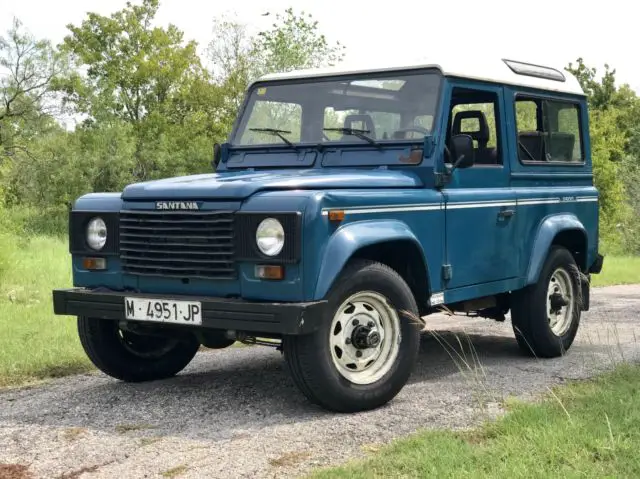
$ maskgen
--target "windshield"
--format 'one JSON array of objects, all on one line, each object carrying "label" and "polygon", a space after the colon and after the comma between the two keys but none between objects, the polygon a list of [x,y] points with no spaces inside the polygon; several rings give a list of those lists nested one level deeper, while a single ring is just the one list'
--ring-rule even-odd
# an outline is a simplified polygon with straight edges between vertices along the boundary
[{"label": "windshield", "polygon": [[329,144],[336,143],[378,144],[385,141],[421,140],[432,131],[441,77],[437,72],[390,72],[382,74],[365,74],[337,79],[302,79],[283,83],[258,85],[251,90],[246,107],[231,141],[232,145],[275,145],[292,147],[297,143]]}]

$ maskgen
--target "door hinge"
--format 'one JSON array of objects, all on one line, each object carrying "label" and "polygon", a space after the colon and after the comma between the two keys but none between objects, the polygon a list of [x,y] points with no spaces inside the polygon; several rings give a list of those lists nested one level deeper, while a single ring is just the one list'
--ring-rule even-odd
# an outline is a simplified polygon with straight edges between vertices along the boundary
[{"label": "door hinge", "polygon": [[452,276],[452,266],[449,264],[444,264],[442,267],[442,280],[447,281],[451,280]]}]

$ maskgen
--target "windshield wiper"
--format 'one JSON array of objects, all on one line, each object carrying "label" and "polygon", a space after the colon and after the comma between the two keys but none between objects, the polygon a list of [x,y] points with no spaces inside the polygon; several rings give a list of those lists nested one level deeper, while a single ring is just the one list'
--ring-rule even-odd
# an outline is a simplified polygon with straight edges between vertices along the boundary
[{"label": "windshield wiper", "polygon": [[371,144],[376,146],[380,146],[378,142],[365,134],[370,133],[369,130],[356,129],[343,127],[341,128],[323,128],[324,131],[332,131],[339,132],[346,135],[352,135],[364,140]]},{"label": "windshield wiper", "polygon": [[289,146],[292,147],[294,146],[292,142],[285,137],[284,134],[291,134],[291,131],[277,129],[271,128],[250,128],[249,130],[251,131],[269,133],[279,137],[281,139]]}]

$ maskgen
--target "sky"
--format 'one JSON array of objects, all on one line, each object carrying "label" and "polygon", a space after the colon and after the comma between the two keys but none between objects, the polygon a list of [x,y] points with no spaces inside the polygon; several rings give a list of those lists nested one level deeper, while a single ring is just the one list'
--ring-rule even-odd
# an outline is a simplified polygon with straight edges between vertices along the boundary
[{"label": "sky", "polygon": [[[640,94],[640,63],[637,51],[639,45],[637,8],[628,0],[537,0],[525,3],[512,0],[457,0],[401,2],[387,1],[378,3],[355,0],[262,0],[235,0],[229,2],[194,0],[162,0],[156,21],[160,26],[172,23],[185,32],[185,38],[197,40],[202,50],[213,38],[213,19],[222,15],[233,15],[255,31],[269,27],[275,15],[290,6],[311,14],[319,23],[320,30],[331,41],[339,41],[346,46],[346,60],[361,63],[411,60],[422,57],[436,62],[449,51],[461,55],[509,58],[562,68],[579,57],[602,72],[605,63],[616,69],[618,84],[627,83]],[[59,43],[67,32],[66,24],[80,24],[88,10],[106,15],[125,6],[127,0],[0,0],[0,32],[4,33],[17,16],[34,36]]]}]

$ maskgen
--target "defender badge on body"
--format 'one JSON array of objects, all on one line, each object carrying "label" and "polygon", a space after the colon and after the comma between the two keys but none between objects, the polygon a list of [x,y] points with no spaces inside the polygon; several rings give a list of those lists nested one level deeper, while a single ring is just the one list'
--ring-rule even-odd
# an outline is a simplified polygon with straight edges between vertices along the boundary
[{"label": "defender badge on body", "polygon": [[157,201],[156,204],[156,210],[199,210],[199,206],[197,202],[193,201],[189,202],[181,201]]}]

